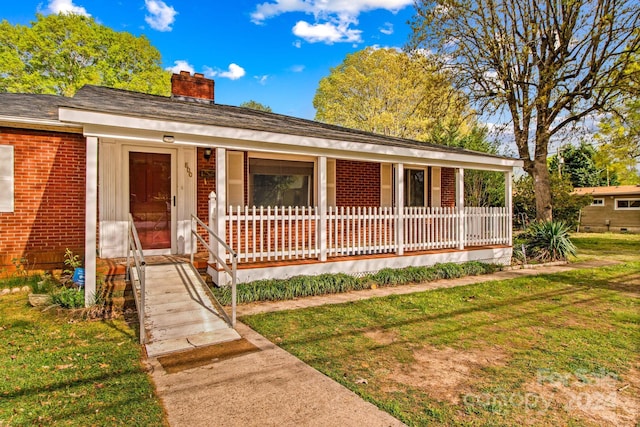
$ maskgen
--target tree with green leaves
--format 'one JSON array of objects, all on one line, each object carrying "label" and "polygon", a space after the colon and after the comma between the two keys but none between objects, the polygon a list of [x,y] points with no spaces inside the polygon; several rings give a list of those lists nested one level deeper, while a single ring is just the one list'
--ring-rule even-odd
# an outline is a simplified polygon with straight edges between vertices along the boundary
[{"label": "tree with green leaves", "polygon": [[409,49],[413,51],[437,52],[442,68],[450,71],[455,86],[466,91],[472,103],[483,113],[505,112],[510,119],[519,156],[524,162],[524,168],[534,182],[537,219],[549,221],[553,217],[550,175],[547,166],[549,140],[595,113],[620,108],[630,77],[625,71],[640,47],[640,8],[635,0],[589,0],[577,1],[555,0],[417,0],[416,15],[412,22],[413,34]]},{"label": "tree with green leaves", "polygon": [[126,32],[117,32],[96,22],[93,18],[75,14],[38,15],[31,26],[13,25],[6,21],[0,22],[0,91],[64,95],[71,96],[86,83],[155,94],[168,95],[170,91],[170,72],[162,70],[160,52],[143,36],[138,37]]},{"label": "tree with green leaves", "polygon": [[584,142],[577,146],[567,145],[562,146],[559,150],[559,154],[556,154],[549,158],[549,169],[551,174],[556,174],[561,177],[566,177],[571,183],[573,187],[593,187],[613,185],[618,185],[619,183],[615,169],[606,167],[600,168],[596,161],[597,152],[594,147]]},{"label": "tree with green leaves", "polygon": [[411,55],[392,49],[381,49],[367,48],[347,56],[341,64],[331,70],[329,75],[321,79],[313,101],[316,112],[315,120],[384,135],[427,141],[432,130],[439,125],[464,127],[471,112],[464,97],[450,85],[450,77],[445,73],[436,71],[427,57],[421,54]]},{"label": "tree with green leaves", "polygon": [[260,111],[268,112],[272,112],[272,110],[270,107],[253,100],[249,100],[251,101],[247,101],[240,104],[240,107],[252,109]]},{"label": "tree with green leaves", "polygon": [[[504,205],[504,190],[505,180],[504,173],[498,172],[469,169],[464,172],[464,183],[465,203],[470,206],[487,207]],[[486,128],[476,125],[468,132],[461,132],[456,126],[437,126],[430,135],[428,142],[491,154],[499,155],[499,147],[497,142],[493,142],[488,139],[488,133]]]}]

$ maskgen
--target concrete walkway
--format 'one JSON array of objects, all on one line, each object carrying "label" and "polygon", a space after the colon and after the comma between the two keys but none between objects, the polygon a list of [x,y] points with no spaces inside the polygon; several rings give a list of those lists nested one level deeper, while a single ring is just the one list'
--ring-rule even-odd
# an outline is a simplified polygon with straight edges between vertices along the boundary
[{"label": "concrete walkway", "polygon": [[[165,407],[170,425],[191,427],[216,425],[237,426],[402,426],[401,422],[362,399],[352,392],[273,344],[245,325],[238,323],[238,332],[246,339],[258,347],[258,351],[219,361],[173,374],[167,374],[157,359],[148,359],[157,391]],[[502,280],[525,276],[568,271],[580,268],[589,268],[615,264],[611,261],[592,261],[583,263],[504,271],[493,274],[405,286],[374,289],[320,297],[315,297],[289,301],[243,305],[238,307],[238,312],[243,315],[272,311],[293,309],[346,302],[394,294],[404,294],[440,288],[446,288],[496,280]]]}]

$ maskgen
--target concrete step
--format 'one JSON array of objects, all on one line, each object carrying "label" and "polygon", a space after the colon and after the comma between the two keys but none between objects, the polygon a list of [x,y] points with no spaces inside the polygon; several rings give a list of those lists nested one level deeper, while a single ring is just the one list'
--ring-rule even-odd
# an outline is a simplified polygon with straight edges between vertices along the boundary
[{"label": "concrete step", "polygon": [[184,337],[160,340],[146,345],[147,357],[156,357],[171,353],[210,345],[237,340],[241,338],[239,334],[233,329],[228,328],[209,332],[205,332]]}]

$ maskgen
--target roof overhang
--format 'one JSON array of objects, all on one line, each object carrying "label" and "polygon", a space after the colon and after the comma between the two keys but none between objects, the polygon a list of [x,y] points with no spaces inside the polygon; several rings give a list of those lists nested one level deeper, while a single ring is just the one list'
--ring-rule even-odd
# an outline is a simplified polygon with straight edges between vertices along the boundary
[{"label": "roof overhang", "polygon": [[82,125],[85,136],[93,136],[101,138],[123,139],[166,144],[163,140],[164,135],[173,135],[173,144],[184,144],[200,146],[214,146],[234,150],[244,150],[334,157],[348,159],[393,163],[398,163],[502,171],[510,171],[524,164],[521,160],[487,156],[481,154],[444,151],[366,143],[247,129],[198,124],[184,122],[152,119],[62,107],[59,111],[60,121],[71,124]]},{"label": "roof overhang", "polygon": [[5,127],[17,128],[48,131],[78,133],[83,133],[83,126],[75,123],[64,123],[57,120],[40,119],[10,116],[0,116],[0,126]]}]

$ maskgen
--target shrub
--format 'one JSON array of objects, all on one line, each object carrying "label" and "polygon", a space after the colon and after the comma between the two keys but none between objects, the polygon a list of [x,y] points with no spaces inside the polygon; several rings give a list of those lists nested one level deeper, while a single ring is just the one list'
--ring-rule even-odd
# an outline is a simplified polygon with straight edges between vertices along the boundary
[{"label": "shrub", "polygon": [[548,221],[546,222],[537,222],[530,225],[523,235],[526,242],[525,246],[529,257],[543,262],[554,261],[567,260],[569,256],[576,256],[576,246],[571,242],[569,234],[569,229],[562,221]]},{"label": "shrub", "polygon": [[[346,274],[324,274],[316,276],[297,276],[287,279],[280,279],[260,280],[237,285],[237,304],[260,301],[271,301],[291,299],[302,297],[339,293],[371,288],[372,285],[381,286],[393,286],[451,278],[456,278],[464,276],[491,273],[499,269],[496,265],[473,261],[464,264],[444,263],[428,267],[422,266],[413,266],[400,269],[387,268],[359,279]],[[213,294],[222,305],[231,305],[231,287],[213,288]]]},{"label": "shrub", "polygon": [[54,303],[64,308],[72,309],[84,307],[84,293],[81,289],[67,288],[61,288],[61,289],[53,293],[51,297],[53,305]]}]

